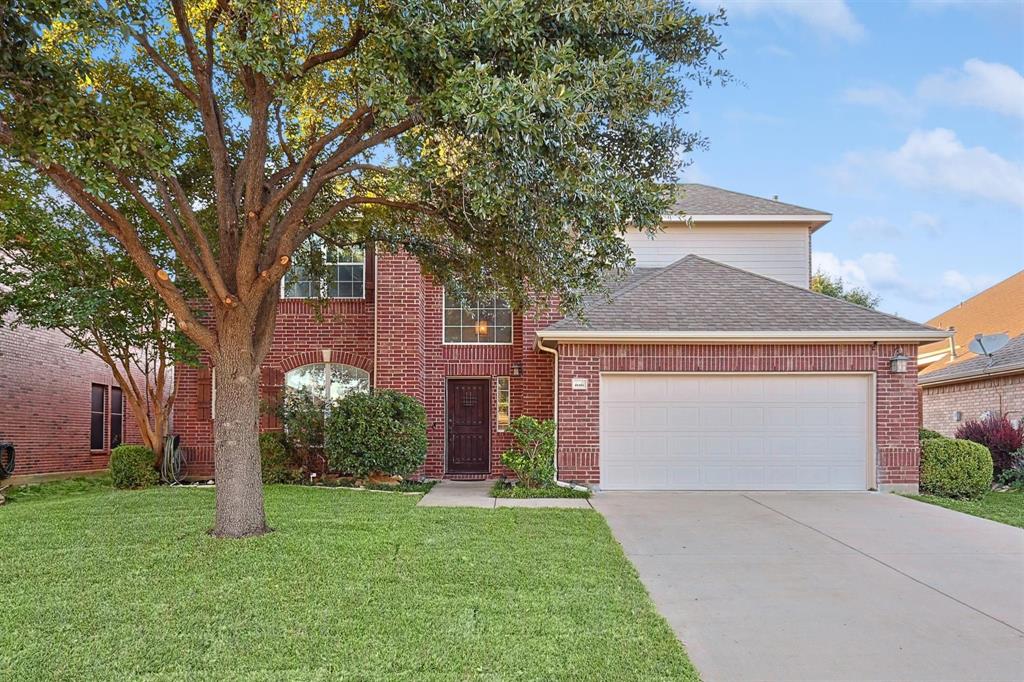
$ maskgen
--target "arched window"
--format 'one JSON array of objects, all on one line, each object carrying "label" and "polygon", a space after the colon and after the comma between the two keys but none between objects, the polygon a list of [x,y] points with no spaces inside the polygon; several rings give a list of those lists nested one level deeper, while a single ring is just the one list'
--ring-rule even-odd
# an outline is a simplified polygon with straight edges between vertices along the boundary
[{"label": "arched window", "polygon": [[370,377],[368,372],[359,368],[343,364],[329,363],[317,363],[299,367],[285,373],[285,389],[309,391],[316,397],[332,402],[352,392],[367,392],[370,386]]}]

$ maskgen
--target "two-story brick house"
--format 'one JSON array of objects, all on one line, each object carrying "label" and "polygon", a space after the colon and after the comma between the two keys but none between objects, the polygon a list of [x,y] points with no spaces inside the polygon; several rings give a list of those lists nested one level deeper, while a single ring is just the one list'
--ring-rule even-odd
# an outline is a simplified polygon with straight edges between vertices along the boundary
[{"label": "two-story brick house", "polygon": [[[660,235],[626,234],[638,262],[635,272],[610,284],[610,296],[595,296],[586,306],[585,320],[562,319],[557,311],[519,314],[497,298],[463,309],[406,253],[328,252],[329,282],[309,282],[296,267],[284,282],[274,342],[263,369],[263,392],[270,398],[290,386],[310,387],[334,397],[371,387],[398,389],[422,401],[427,409],[429,448],[424,474],[431,477],[475,478],[501,475],[500,453],[509,446],[508,421],[522,414],[558,419],[558,478],[613,489],[916,489],[918,473],[916,345],[946,336],[944,332],[810,292],[810,239],[832,216],[819,211],[701,185],[684,185]],[[212,401],[209,368],[180,368],[175,430],[183,435],[193,476],[212,474]],[[325,286],[331,299],[320,322],[305,299],[316,286]]]}]

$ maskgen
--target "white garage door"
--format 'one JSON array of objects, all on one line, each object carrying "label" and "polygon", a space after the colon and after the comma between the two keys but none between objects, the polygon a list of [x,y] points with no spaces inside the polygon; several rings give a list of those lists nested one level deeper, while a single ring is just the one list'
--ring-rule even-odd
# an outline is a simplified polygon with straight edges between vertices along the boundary
[{"label": "white garage door", "polygon": [[868,488],[871,379],[862,375],[709,375],[605,374],[601,380],[601,487],[608,490],[861,490]]}]

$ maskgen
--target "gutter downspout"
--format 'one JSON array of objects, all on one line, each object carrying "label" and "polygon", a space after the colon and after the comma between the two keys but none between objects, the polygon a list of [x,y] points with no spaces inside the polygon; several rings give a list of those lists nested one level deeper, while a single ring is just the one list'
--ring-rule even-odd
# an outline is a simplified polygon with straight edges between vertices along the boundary
[{"label": "gutter downspout", "polygon": [[556,427],[555,435],[556,445],[556,451],[554,459],[554,483],[558,486],[575,490],[585,491],[589,491],[589,488],[562,481],[558,479],[558,430],[559,426],[558,415],[558,395],[559,377],[558,368],[559,358],[557,349],[545,346],[542,339],[538,338],[536,345],[539,350],[554,355],[553,397],[554,401],[553,408],[553,414]]}]

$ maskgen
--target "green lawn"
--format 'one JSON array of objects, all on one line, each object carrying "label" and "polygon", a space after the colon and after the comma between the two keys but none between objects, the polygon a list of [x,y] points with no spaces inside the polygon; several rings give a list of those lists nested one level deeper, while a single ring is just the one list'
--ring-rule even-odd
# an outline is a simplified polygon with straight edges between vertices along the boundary
[{"label": "green lawn", "polygon": [[1024,528],[1024,492],[990,492],[977,500],[957,500],[926,495],[910,496],[914,499],[965,513]]},{"label": "green lawn", "polygon": [[657,613],[601,516],[589,510],[478,509],[417,509],[418,496],[375,494],[356,491],[273,486],[266,493],[273,534],[246,541],[215,540],[204,533],[212,524],[213,491],[192,489],[160,489],[47,498],[0,507],[0,680],[151,678],[155,679],[607,680],[698,679],[667,624]]}]

